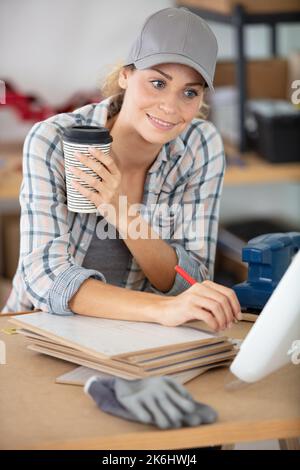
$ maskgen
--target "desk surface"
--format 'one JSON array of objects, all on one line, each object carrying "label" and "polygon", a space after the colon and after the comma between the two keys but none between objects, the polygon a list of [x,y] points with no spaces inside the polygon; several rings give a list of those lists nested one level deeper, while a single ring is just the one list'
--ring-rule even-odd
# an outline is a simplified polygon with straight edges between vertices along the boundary
[{"label": "desk surface", "polygon": [[[74,368],[70,363],[35,353],[26,349],[26,339],[20,335],[8,335],[3,333],[1,329],[11,325],[6,318],[0,318],[0,338],[5,341],[7,348],[7,365],[0,365],[0,410],[1,424],[0,449],[26,448],[112,449],[178,449],[268,439],[288,438],[300,435],[300,379],[299,366],[289,365],[260,382],[230,391],[223,387],[234,378],[226,368],[210,371],[186,384],[187,388],[197,400],[202,401],[214,407],[219,412],[219,421],[213,425],[162,431],[151,426],[129,422],[104,413],[98,409],[92,400],[83,393],[82,387],[69,385],[55,384],[56,377]],[[230,335],[239,338],[243,338],[252,324],[243,322],[230,329]]]}]

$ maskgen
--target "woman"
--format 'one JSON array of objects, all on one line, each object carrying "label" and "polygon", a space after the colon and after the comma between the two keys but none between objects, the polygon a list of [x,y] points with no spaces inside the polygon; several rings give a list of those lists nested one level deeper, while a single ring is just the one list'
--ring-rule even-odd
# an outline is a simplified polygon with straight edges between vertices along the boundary
[{"label": "woman", "polygon": [[[205,85],[212,88],[217,51],[216,39],[204,20],[183,8],[167,8],[149,16],[132,47],[126,62],[114,75],[118,83],[108,81],[103,91],[114,88],[115,92],[100,103],[88,105],[69,113],[60,114],[35,124],[25,139],[23,166],[24,176],[20,195],[21,209],[21,244],[19,265],[13,282],[13,290],[3,311],[29,310],[35,308],[62,315],[77,314],[128,320],[156,322],[171,327],[196,319],[204,320],[214,330],[224,329],[241,316],[239,303],[233,291],[212,281],[217,232],[219,201],[224,172],[224,155],[221,138],[211,123],[197,117],[202,104]],[[109,157],[97,149],[93,154],[98,163],[78,154],[78,158],[102,177],[101,181],[76,173],[96,191],[88,191],[81,183],[74,186],[97,206],[99,214],[76,214],[67,210],[62,135],[64,128],[74,125],[106,126],[114,139]],[[177,214],[161,221],[169,228],[168,236],[159,236],[154,228],[160,203],[182,208],[183,218]],[[103,229],[103,221],[116,229],[118,238],[101,240],[96,230],[98,221]],[[199,282],[191,286],[174,271],[177,263]],[[128,209],[139,203],[155,208],[150,218],[145,209],[133,216]],[[144,236],[135,237],[125,229],[134,222]],[[126,197],[126,207],[119,208],[120,196]],[[114,218],[106,211],[109,206],[119,216]],[[192,230],[194,223],[199,229]]]}]

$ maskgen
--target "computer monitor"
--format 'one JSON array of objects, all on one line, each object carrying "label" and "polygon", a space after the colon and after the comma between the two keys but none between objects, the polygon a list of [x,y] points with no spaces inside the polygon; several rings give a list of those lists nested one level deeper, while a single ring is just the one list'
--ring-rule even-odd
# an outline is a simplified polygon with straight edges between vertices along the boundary
[{"label": "computer monitor", "polygon": [[[294,257],[289,267],[285,273],[245,339],[242,343],[240,350],[230,367],[231,372],[242,381],[251,383],[260,380],[271,373],[277,370],[291,361],[291,355],[288,354],[293,344],[300,341],[300,250]],[[300,374],[300,365],[294,365],[299,368]]]}]

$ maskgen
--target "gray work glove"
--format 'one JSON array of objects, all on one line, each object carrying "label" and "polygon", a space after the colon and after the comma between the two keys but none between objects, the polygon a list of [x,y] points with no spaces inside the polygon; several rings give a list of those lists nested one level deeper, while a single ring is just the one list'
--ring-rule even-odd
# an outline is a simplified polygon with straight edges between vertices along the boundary
[{"label": "gray work glove", "polygon": [[162,429],[171,428],[178,428],[184,426],[197,426],[201,424],[209,424],[217,420],[217,414],[211,407],[195,401],[185,388],[170,377],[153,377],[129,381],[119,378],[102,378],[94,376],[85,384],[85,392],[89,394],[103,411],[131,420],[155,425]]}]

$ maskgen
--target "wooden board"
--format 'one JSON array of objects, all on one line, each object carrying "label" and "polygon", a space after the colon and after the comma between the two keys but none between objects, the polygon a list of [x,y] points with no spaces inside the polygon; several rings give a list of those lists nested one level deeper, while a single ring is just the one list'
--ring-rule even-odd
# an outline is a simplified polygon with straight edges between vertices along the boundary
[{"label": "wooden board", "polygon": [[144,372],[145,376],[165,375],[172,373],[179,372],[201,366],[206,366],[216,364],[222,362],[226,360],[233,359],[236,355],[236,351],[232,350],[227,352],[216,354],[202,358],[197,358],[172,365],[164,367],[150,369]]},{"label": "wooden board", "polygon": [[50,355],[63,354],[74,362],[77,360],[84,361],[88,361],[96,364],[114,368],[114,369],[139,376],[149,371],[164,369],[167,367],[177,367],[178,363],[180,366],[180,371],[186,364],[188,369],[192,364],[195,368],[195,363],[200,360],[202,365],[208,364],[212,364],[215,358],[219,361],[222,354],[234,350],[234,345],[228,342],[219,344],[219,345],[210,347],[200,348],[199,352],[194,350],[190,353],[184,352],[174,356],[171,360],[163,356],[163,359],[158,357],[153,361],[149,361],[133,364],[122,362],[122,363],[113,359],[100,360],[90,355],[83,354],[79,351],[58,344],[50,343],[46,341],[29,338],[29,348]]},{"label": "wooden board", "polygon": [[[175,352],[164,354],[164,352],[146,353],[131,355],[126,355],[114,356],[113,360],[116,364],[120,363],[126,365],[130,364],[143,367],[145,365],[158,364],[165,365],[175,361],[196,357],[205,356],[217,352],[225,351],[233,349],[234,345],[224,337],[216,338],[216,343],[201,345],[199,348],[199,345],[188,349],[184,346]],[[44,346],[49,348],[53,348],[66,353],[70,352],[71,354],[86,358],[91,360],[95,360],[95,356],[91,354],[84,354],[76,349],[37,334],[34,334],[26,330],[18,329],[17,332],[25,336],[31,344],[35,344],[39,346]],[[105,362],[109,362],[113,359],[108,358],[102,361]]]},{"label": "wooden board", "polygon": [[122,368],[119,368],[114,361],[108,361],[102,362],[72,354],[71,352],[67,353],[59,351],[59,349],[49,348],[33,344],[27,347],[28,349],[55,357],[77,364],[92,368],[109,373],[113,373],[118,376],[124,377],[125,373],[128,377],[137,378],[141,378],[160,375],[164,375],[183,371],[202,366],[207,366],[232,359],[236,355],[236,351],[230,351],[223,353],[216,354],[191,360],[173,364],[166,367],[160,367],[147,370],[140,369],[134,374],[126,371]]},{"label": "wooden board", "polygon": [[[123,362],[138,363],[144,360],[159,358],[167,356],[171,356],[177,354],[184,353],[187,351],[198,350],[225,343],[228,338],[224,336],[220,336],[209,340],[203,340],[189,343],[189,347],[185,344],[148,350],[144,352],[132,354],[127,354],[115,355],[113,359]],[[62,345],[71,350],[77,351],[77,349],[67,346],[62,342],[37,334],[25,329],[19,328],[16,331],[34,342],[40,342],[55,345]]]},{"label": "wooden board", "polygon": [[123,370],[116,370],[115,368],[87,360],[78,357],[74,357],[70,354],[65,354],[57,351],[51,350],[47,350],[47,348],[36,346],[38,345],[32,345],[27,347],[29,348],[27,349],[37,352],[69,362],[98,370],[101,372],[106,372],[120,377],[126,379],[136,379],[136,375],[128,373]]},{"label": "wooden board", "polygon": [[232,359],[236,353],[236,348],[226,337],[215,334],[210,334],[197,329],[182,327],[165,327],[157,324],[103,319],[99,318],[75,316],[63,317],[40,312],[34,314],[14,317],[10,320],[20,328],[20,333],[28,338],[30,350],[45,354],[122,377],[141,378],[149,376],[170,374],[215,364]]},{"label": "wooden board", "polygon": [[94,356],[82,353],[82,352],[72,348],[68,348],[67,346],[57,344],[49,343],[45,341],[33,340],[29,340],[29,347],[34,346],[34,347],[43,348],[49,352],[47,353],[51,356],[50,351],[62,353],[70,356],[74,361],[77,357],[78,359],[87,360],[102,365],[107,366],[114,367],[127,373],[135,374],[139,374],[144,369],[137,365],[133,365],[126,363],[121,363],[112,359],[108,358],[104,360],[99,359],[94,357]]},{"label": "wooden board", "polygon": [[97,358],[103,360],[125,354],[130,354],[138,352],[144,352],[175,349],[184,345],[188,348],[196,344],[208,344],[221,335],[211,334],[183,326],[175,327],[167,327],[157,324],[142,322],[123,321],[80,316],[81,315],[67,316],[54,315],[42,312],[22,316],[12,317],[10,321],[19,327],[48,338],[59,343],[79,350],[86,354],[92,354]]},{"label": "wooden board", "polygon": [[[63,374],[56,378],[55,382],[61,384],[67,384],[72,385],[83,386],[89,378],[95,375],[105,378],[113,377],[113,375],[105,373],[100,373],[99,371],[82,366],[79,366],[64,374]],[[169,374],[169,376],[181,384],[185,384],[194,378],[202,374],[211,369],[219,367],[226,367],[230,365],[230,362],[225,361],[216,365],[212,365],[205,367],[201,367],[182,372],[177,373],[173,374]]]},{"label": "wooden board", "polygon": [[217,345],[214,345],[203,348],[199,348],[187,351],[182,351],[184,352],[174,355],[168,355],[152,359],[148,359],[141,361],[135,363],[147,369],[150,367],[159,367],[168,365],[172,361],[176,360],[176,362],[195,358],[204,357],[208,355],[231,350],[234,348],[233,344],[227,342],[225,343],[221,343]]},{"label": "wooden board", "polygon": [[27,337],[31,346],[30,349],[45,353],[51,355],[63,354],[74,362],[77,360],[84,361],[88,361],[109,367],[113,367],[114,370],[123,371],[130,374],[134,374],[139,377],[143,375],[147,372],[159,371],[161,368],[172,367],[177,371],[177,364],[180,364],[180,370],[184,370],[183,368],[186,364],[189,369],[192,363],[194,368],[197,361],[201,361],[201,365],[208,363],[211,364],[214,358],[220,359],[221,353],[226,353],[234,349],[234,344],[229,341],[223,341],[216,344],[208,345],[196,348],[182,350],[177,353],[158,355],[152,358],[148,355],[146,359],[143,355],[141,360],[137,355],[132,362],[131,358],[119,360],[110,358],[103,360],[99,359],[92,354],[86,354],[79,350],[67,346],[61,343],[57,343],[37,335],[31,334],[27,331],[21,330],[21,333]]},{"label": "wooden board", "polygon": [[193,341],[189,343],[184,343],[177,345],[173,345],[165,347],[157,348],[150,348],[146,350],[133,354],[132,353],[119,355],[114,356],[115,359],[124,360],[129,360],[134,362],[150,358],[160,357],[164,354],[176,354],[188,350],[193,349],[197,349],[201,347],[204,347],[221,343],[228,339],[225,337],[221,336],[213,338],[210,339],[197,341]]}]

